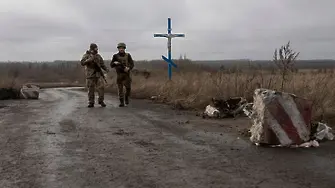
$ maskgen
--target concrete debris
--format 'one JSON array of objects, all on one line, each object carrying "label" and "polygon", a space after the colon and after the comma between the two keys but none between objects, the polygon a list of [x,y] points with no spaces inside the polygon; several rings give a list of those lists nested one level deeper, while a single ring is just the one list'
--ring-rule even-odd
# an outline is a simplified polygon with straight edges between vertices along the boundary
[{"label": "concrete debris", "polygon": [[219,118],[220,114],[220,111],[216,108],[210,105],[207,105],[204,113],[205,116]]},{"label": "concrete debris", "polygon": [[328,126],[324,123],[319,122],[314,126],[317,126],[316,131],[313,136],[314,136],[315,139],[319,141],[326,140],[333,140],[334,138],[334,136],[332,132],[332,128]]},{"label": "concrete debris", "polygon": [[319,147],[319,145],[318,141],[314,140],[308,142],[306,142],[298,146],[301,147],[307,148],[312,147]]},{"label": "concrete debris", "polygon": [[10,88],[0,88],[0,100],[19,99],[38,99],[39,97],[40,89],[38,86],[29,84],[25,84],[27,85],[23,85],[20,89]]},{"label": "concrete debris", "polygon": [[248,103],[244,105],[243,111],[244,113],[247,117],[252,118],[253,116],[253,111],[254,113],[253,108],[253,103]]},{"label": "concrete debris", "polygon": [[334,136],[332,132],[332,128],[323,123],[319,122],[315,124],[311,124],[312,109],[312,105],[310,101],[298,97],[292,94],[264,89],[256,89],[254,95],[254,103],[251,111],[245,109],[245,113],[253,120],[253,124],[250,129],[251,135],[250,140],[257,145],[263,144],[270,145],[273,147],[289,147],[294,148],[301,147],[306,148],[315,147],[319,147],[319,141],[328,140],[333,140]]},{"label": "concrete debris", "polygon": [[282,92],[278,92],[266,89],[256,89],[254,93],[254,102],[250,116],[253,121],[253,125],[250,129],[251,134],[250,141],[256,144],[265,144],[285,146],[298,145],[310,141],[311,125],[311,112],[312,106],[310,101],[300,98],[299,98],[292,94]]},{"label": "concrete debris", "polygon": [[[303,143],[299,145],[298,144],[288,146],[291,148],[305,148],[318,147],[320,146],[319,141],[328,140],[333,140],[334,138],[334,136],[332,132],[332,128],[323,123],[319,122],[317,123],[312,123],[311,134],[311,140]],[[269,145],[272,147],[284,147],[286,146],[280,145]],[[257,143],[255,144],[258,146],[261,144]]]},{"label": "concrete debris", "polygon": [[243,114],[250,118],[253,123],[248,133],[250,133],[250,141],[257,145],[265,145],[273,147],[289,147],[294,148],[301,147],[305,148],[314,147],[319,147],[319,141],[326,140],[334,140],[334,135],[332,132],[332,128],[321,122],[313,125],[311,122],[312,112],[312,102],[308,100],[298,97],[293,94],[283,92],[279,92],[267,89],[256,89],[254,93],[254,99],[253,103],[248,103],[243,97],[236,97],[225,100],[212,98],[212,104],[206,106],[203,117],[217,118],[234,117]]},{"label": "concrete debris", "polygon": [[234,98],[230,98],[227,100],[212,98],[212,104],[207,106],[203,114],[203,117],[220,118],[232,117],[236,117],[243,114],[249,114],[245,112],[250,112],[250,108],[252,105],[252,103],[248,103],[247,100],[241,97],[232,97]]},{"label": "concrete debris", "polygon": [[37,99],[39,98],[40,88],[37,86],[29,84],[25,85],[24,84],[20,90],[20,97],[23,99]]},{"label": "concrete debris", "polygon": [[[306,148],[315,147],[319,147],[319,142],[315,140],[311,140],[311,141],[306,142],[299,145],[292,145],[288,146],[290,148]],[[271,145],[269,146],[273,148],[278,147],[287,147],[287,146],[279,145]],[[255,144],[258,146],[261,144]]]}]

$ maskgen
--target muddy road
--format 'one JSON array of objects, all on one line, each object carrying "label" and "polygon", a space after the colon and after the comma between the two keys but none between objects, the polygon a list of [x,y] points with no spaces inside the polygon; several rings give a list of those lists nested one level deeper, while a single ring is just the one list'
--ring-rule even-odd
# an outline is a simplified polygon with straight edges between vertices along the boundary
[{"label": "muddy road", "polygon": [[195,187],[199,188],[218,187],[262,187],[267,188],[286,187],[312,187],[325,188],[335,187],[335,142],[322,143],[320,148],[299,149],[262,148],[252,145],[236,131],[235,126],[250,123],[245,119],[217,121],[202,119],[186,112],[177,112],[164,105],[152,104],[147,101],[132,101],[131,107],[119,108],[117,98],[110,96],[106,96],[107,108],[96,107],[92,109],[87,109],[86,93],[73,89],[56,88],[43,90],[40,100],[0,101],[0,187],[49,188],[59,187],[66,188],[79,188],[90,187],[137,188],[141,187],[178,188]]}]

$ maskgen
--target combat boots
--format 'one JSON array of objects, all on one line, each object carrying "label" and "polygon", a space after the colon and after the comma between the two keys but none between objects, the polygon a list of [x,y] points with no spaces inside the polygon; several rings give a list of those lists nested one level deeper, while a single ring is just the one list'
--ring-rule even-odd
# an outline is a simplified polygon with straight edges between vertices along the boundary
[{"label": "combat boots", "polygon": [[93,102],[92,104],[91,102],[88,106],[88,108],[93,108],[94,106]]},{"label": "combat boots", "polygon": [[125,98],[125,105],[129,105],[129,97],[127,95]]},{"label": "combat boots", "polygon": [[125,106],[124,101],[124,99],[120,99],[120,102],[119,107],[124,107]]},{"label": "combat boots", "polygon": [[102,101],[98,103],[102,106],[100,107],[106,107],[106,104]]}]

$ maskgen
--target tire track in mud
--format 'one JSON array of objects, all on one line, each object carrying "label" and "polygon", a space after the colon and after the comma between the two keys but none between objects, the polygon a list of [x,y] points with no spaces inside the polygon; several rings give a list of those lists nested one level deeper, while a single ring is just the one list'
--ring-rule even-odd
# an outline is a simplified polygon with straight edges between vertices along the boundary
[{"label": "tire track in mud", "polygon": [[[0,187],[62,187],[56,184],[59,178],[65,174],[59,174],[58,169],[72,163],[72,158],[68,158],[63,153],[63,146],[67,139],[64,133],[69,121],[64,120],[76,107],[77,102],[76,97],[70,100],[71,95],[64,90],[60,89],[51,89],[41,91],[40,100],[7,101],[13,103],[6,113],[4,120],[9,120],[0,123],[2,129],[11,129],[10,134],[6,133],[9,140],[6,146],[1,145],[2,151],[1,156],[8,157],[1,161],[3,162],[1,174],[5,174],[9,177],[4,177],[1,182]],[[6,160],[14,164],[5,165]],[[11,155],[4,155],[4,150]],[[6,149],[6,147],[10,147],[15,149]],[[1,137],[1,141],[6,139]]]},{"label": "tire track in mud", "polygon": [[[84,147],[88,148],[88,160],[94,160],[93,164],[99,167],[98,169],[93,167],[85,169],[86,172],[93,171],[98,175],[90,177],[92,182],[101,181],[108,184],[107,180],[112,177],[113,182],[117,185],[129,186],[141,185],[146,182],[152,186],[165,187],[186,187],[184,185],[200,187],[207,187],[208,180],[202,178],[207,176],[212,178],[216,176],[215,180],[212,184],[220,185],[224,182],[231,182],[230,177],[234,176],[232,167],[228,172],[221,171],[211,174],[211,169],[207,170],[206,159],[214,154],[203,149],[203,144],[192,143],[175,137],[176,135],[161,130],[156,122],[152,122],[133,112],[138,109],[124,108],[122,109],[106,109],[102,110],[96,109],[92,111],[83,119],[83,123],[91,124],[91,120],[99,113],[100,117],[110,117],[101,122],[94,127],[86,127],[87,131],[91,133],[83,138]],[[109,145],[109,148],[99,148],[102,143]],[[123,133],[136,133],[119,136],[121,128]],[[218,160],[215,165],[223,164],[225,160]],[[133,180],[124,185],[122,183],[129,181],[126,177]],[[109,154],[117,151],[117,155]],[[131,173],[133,172],[141,172],[141,174]],[[99,153],[105,153],[99,157]],[[107,174],[114,174],[109,176]]]},{"label": "tire track in mud", "polygon": [[[168,149],[172,147],[178,148],[176,143],[171,142],[164,137],[168,135],[160,134],[156,127],[140,118],[132,116],[131,108],[110,108],[104,109],[100,108],[90,109],[83,107],[75,115],[82,118],[77,121],[81,125],[80,130],[79,138],[71,142],[67,143],[67,147],[80,146],[80,150],[82,150],[81,159],[78,165],[82,173],[76,173],[80,176],[86,176],[86,179],[81,179],[77,184],[83,186],[97,186],[101,185],[117,187],[182,187],[193,184],[196,186],[193,182],[188,180],[189,173],[182,159],[182,152],[172,153]],[[116,102],[115,98],[107,97],[107,103]],[[185,178],[182,182],[179,181]],[[114,106],[113,104],[108,106]]]},{"label": "tire track in mud", "polygon": [[[179,187],[180,185],[175,181],[183,171],[181,167],[176,167],[180,162],[176,155],[165,151],[164,142],[164,135],[157,134],[157,132],[153,132],[151,125],[147,126],[143,126],[143,122],[137,118],[133,118],[131,114],[125,109],[106,109],[102,110],[98,109],[90,110],[90,113],[82,119],[83,125],[87,125],[81,129],[88,134],[79,139],[83,142],[84,150],[87,150],[85,172],[93,175],[87,177],[91,180],[82,185],[88,185],[89,182],[91,186],[101,184],[119,187]],[[104,121],[100,121],[95,127],[88,127],[91,123],[91,121],[98,113],[100,117],[105,117]],[[180,175],[179,179],[184,177]],[[168,174],[173,171],[175,173]]]},{"label": "tire track in mud", "polygon": [[65,145],[68,139],[72,139],[70,134],[71,132],[76,133],[76,122],[71,119],[72,113],[77,108],[78,96],[72,94],[66,89],[58,88],[56,89],[49,89],[42,92],[40,100],[45,101],[44,106],[40,106],[40,119],[34,124],[32,126],[40,124],[38,127],[40,134],[35,134],[32,139],[37,140],[40,144],[40,152],[45,154],[43,158],[45,164],[42,169],[43,172],[42,177],[42,187],[63,187],[62,178],[67,175],[62,172],[62,168],[70,166],[78,159],[76,155],[70,156],[64,154]]}]

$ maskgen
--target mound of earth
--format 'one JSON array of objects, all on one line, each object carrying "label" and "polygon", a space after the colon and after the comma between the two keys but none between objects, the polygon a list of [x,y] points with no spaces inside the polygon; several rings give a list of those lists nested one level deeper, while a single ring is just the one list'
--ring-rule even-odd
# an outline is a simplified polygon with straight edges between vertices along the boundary
[{"label": "mound of earth", "polygon": [[19,99],[20,97],[20,91],[19,89],[11,88],[0,88],[0,100],[15,99]]}]

